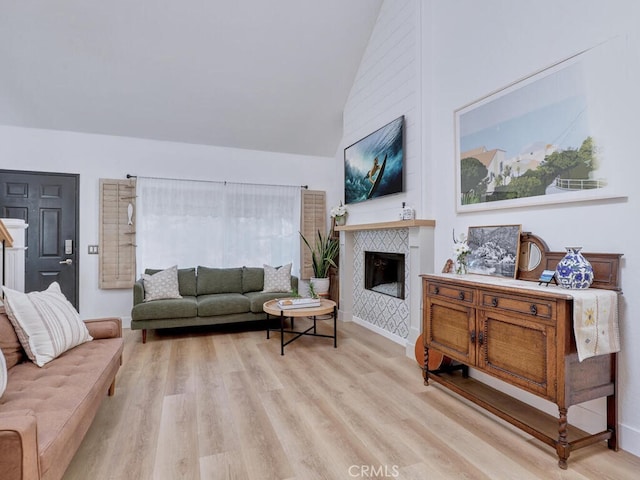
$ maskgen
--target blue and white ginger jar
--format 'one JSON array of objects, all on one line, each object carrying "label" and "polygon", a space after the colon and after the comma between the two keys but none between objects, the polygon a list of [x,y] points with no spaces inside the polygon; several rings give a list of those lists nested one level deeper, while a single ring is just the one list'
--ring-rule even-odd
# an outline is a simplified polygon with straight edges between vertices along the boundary
[{"label": "blue and white ginger jar", "polygon": [[558,283],[563,287],[569,289],[584,289],[589,287],[593,281],[594,276],[592,267],[588,260],[586,260],[580,251],[582,247],[566,247],[566,255],[559,262],[556,268]]}]

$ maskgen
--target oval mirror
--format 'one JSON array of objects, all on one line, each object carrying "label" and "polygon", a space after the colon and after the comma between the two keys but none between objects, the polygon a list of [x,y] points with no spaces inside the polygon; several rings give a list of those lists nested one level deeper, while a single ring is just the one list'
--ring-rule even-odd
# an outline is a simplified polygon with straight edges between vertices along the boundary
[{"label": "oval mirror", "polygon": [[539,266],[542,259],[542,253],[539,247],[536,243],[530,242],[526,242],[521,244],[520,260],[519,265],[519,269],[523,271],[531,271],[535,269]]}]

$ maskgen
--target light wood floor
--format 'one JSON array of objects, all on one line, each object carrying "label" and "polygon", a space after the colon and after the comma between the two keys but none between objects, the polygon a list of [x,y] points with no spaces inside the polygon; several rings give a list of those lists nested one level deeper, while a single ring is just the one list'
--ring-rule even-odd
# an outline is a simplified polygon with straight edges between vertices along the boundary
[{"label": "light wood floor", "polygon": [[627,453],[609,451],[604,443],[572,452],[566,472],[558,468],[555,451],[433,385],[425,388],[416,361],[405,356],[404,348],[354,323],[339,323],[338,349],[334,349],[330,339],[303,337],[285,348],[285,356],[280,356],[279,333],[267,340],[264,331],[193,331],[150,334],[146,345],[142,345],[140,332],[126,330],[125,360],[117,379],[116,395],[105,399],[97,417],[65,476],[65,480],[228,479],[324,479],[335,480],[386,478],[430,480],[443,479],[616,479],[638,479],[640,459]]}]

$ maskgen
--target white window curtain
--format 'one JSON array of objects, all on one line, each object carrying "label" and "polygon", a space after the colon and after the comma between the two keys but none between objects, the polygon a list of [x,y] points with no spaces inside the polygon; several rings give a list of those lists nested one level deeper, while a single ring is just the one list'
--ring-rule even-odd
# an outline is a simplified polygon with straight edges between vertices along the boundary
[{"label": "white window curtain", "polygon": [[179,268],[202,266],[222,268],[231,267],[293,264],[292,272],[299,272],[299,257],[300,187],[137,177],[137,214],[136,219],[138,276],[147,268],[166,268],[177,264]]}]

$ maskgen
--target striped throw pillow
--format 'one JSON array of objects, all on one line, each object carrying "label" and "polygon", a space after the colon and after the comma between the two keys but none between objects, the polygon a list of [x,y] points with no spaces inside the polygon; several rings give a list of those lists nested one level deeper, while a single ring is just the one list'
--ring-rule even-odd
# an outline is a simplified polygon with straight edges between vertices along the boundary
[{"label": "striped throw pillow", "polygon": [[3,287],[6,311],[19,339],[29,358],[40,367],[49,362],[68,350],[92,339],[84,323],[80,319],[78,313],[61,291],[58,282],[53,282],[45,291],[39,292],[24,293]]}]

